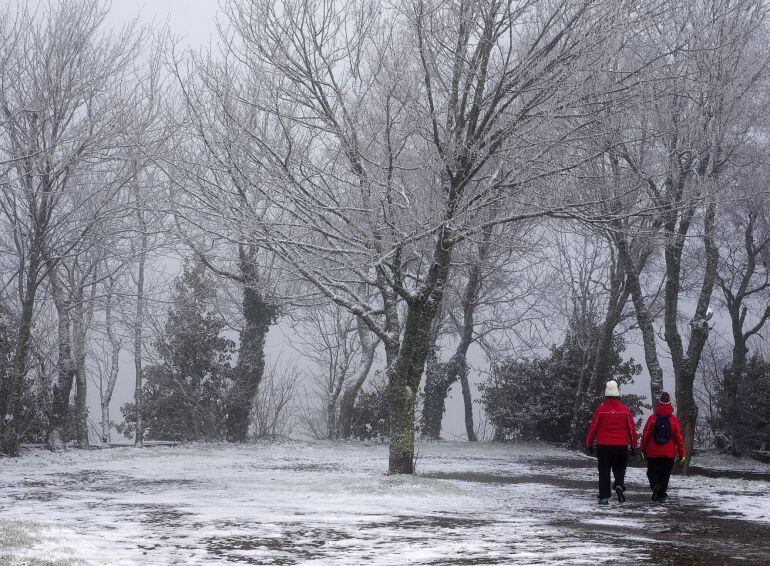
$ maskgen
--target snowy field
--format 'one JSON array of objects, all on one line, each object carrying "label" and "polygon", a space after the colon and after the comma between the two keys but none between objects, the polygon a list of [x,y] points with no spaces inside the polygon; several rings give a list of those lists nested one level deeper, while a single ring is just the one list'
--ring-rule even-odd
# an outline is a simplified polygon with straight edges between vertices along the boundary
[{"label": "snowy field", "polygon": [[33,449],[17,460],[0,459],[0,564],[21,565],[380,564],[770,564],[770,483],[759,481],[672,477],[671,498],[664,506],[650,503],[642,468],[629,469],[629,502],[600,508],[596,505],[595,460],[581,454],[537,445],[446,443],[419,445],[418,477],[386,477],[387,446],[351,443],[297,442],[248,446],[209,445],[76,451],[55,454]]}]

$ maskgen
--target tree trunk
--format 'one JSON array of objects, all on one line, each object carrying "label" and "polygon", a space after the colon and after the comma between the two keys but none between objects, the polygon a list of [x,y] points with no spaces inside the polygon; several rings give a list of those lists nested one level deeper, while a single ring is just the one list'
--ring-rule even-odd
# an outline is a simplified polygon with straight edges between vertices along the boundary
[{"label": "tree trunk", "polygon": [[678,238],[668,245],[666,251],[666,265],[667,273],[665,305],[665,338],[671,353],[675,377],[678,416],[682,424],[687,458],[682,468],[683,473],[687,473],[693,448],[698,409],[693,393],[694,382],[703,349],[709,334],[710,328],[708,323],[707,311],[715,283],[719,257],[719,253],[714,241],[714,230],[716,206],[713,201],[708,204],[704,217],[704,227],[705,269],[695,313],[690,323],[691,331],[686,354],[683,350],[682,340],[676,325],[681,261],[685,235],[694,212],[690,209],[680,222],[677,232]]},{"label": "tree trunk", "polygon": [[[597,351],[597,343],[600,348],[604,340],[590,340],[587,350],[582,352],[582,361],[577,385],[570,424],[570,443],[577,447],[582,446],[582,435],[585,425],[584,415],[589,411],[591,402],[594,397],[599,379],[599,374],[593,367],[589,371],[589,365],[596,365],[591,363],[590,357],[598,358],[602,353]],[[606,334],[610,334],[610,343],[615,330],[608,328],[606,319],[602,332],[602,337]]]},{"label": "tree trunk", "polygon": [[439,440],[441,432],[446,400],[449,390],[455,382],[460,381],[462,394],[464,402],[464,414],[467,437],[469,441],[476,441],[473,413],[472,398],[467,377],[466,353],[461,351],[455,353],[449,362],[443,363],[429,360],[425,374],[426,380],[424,389],[423,424],[422,437],[432,440]]},{"label": "tree trunk", "polygon": [[327,416],[326,415],[327,427],[327,438],[330,440],[335,440],[339,437],[339,433],[337,419],[337,398],[332,398],[328,401],[326,410]]},{"label": "tree trunk", "polygon": [[111,433],[110,418],[109,403],[102,400],[100,404],[101,412],[101,421],[100,425],[101,429],[101,440],[102,444],[107,445],[111,444]]},{"label": "tree trunk", "polygon": [[107,380],[106,389],[100,380],[100,393],[102,442],[108,445],[111,441],[110,409],[109,408],[110,404],[119,371],[119,358],[121,346],[120,340],[115,335],[113,325],[111,304],[114,281],[111,279],[110,284],[109,292],[106,298],[105,320],[106,330],[110,347],[110,365],[108,381]]},{"label": "tree trunk", "polygon": [[358,370],[352,384],[344,390],[340,406],[340,412],[338,422],[340,437],[344,439],[350,439],[352,428],[352,418],[355,401],[359,392],[366,380],[373,364],[378,344],[378,340],[372,338],[364,322],[359,317],[357,320],[359,339],[361,346],[361,358]]},{"label": "tree trunk", "polygon": [[590,410],[591,403],[605,377],[607,369],[607,360],[601,358],[607,358],[612,345],[616,323],[613,317],[613,300],[612,297],[599,338],[589,340],[587,349],[582,354],[583,359],[580,371],[574,399],[570,426],[569,443],[577,448],[583,445],[583,434],[585,427],[585,416]]},{"label": "tree trunk", "polygon": [[436,441],[440,439],[442,421],[445,410],[445,400],[452,384],[449,377],[447,364],[440,363],[435,357],[435,353],[431,353],[426,363],[422,424],[421,434],[423,438]]},{"label": "tree trunk", "polygon": [[435,304],[427,301],[410,303],[405,322],[403,339],[395,361],[388,369],[388,387],[391,409],[389,460],[389,474],[414,474],[414,449],[415,399],[426,360],[430,343],[431,327],[436,310]]},{"label": "tree trunk", "polygon": [[657,406],[658,400],[663,389],[663,372],[658,359],[655,334],[652,317],[645,302],[639,278],[639,272],[633,263],[627,241],[619,234],[615,234],[615,242],[621,259],[626,267],[626,283],[634,305],[638,325],[642,334],[646,366],[650,375],[650,384],[651,402],[653,407]]},{"label": "tree trunk", "polygon": [[31,338],[35,299],[38,283],[38,278],[40,266],[40,258],[35,244],[32,252],[27,273],[25,291],[22,301],[22,309],[14,358],[12,380],[5,404],[3,417],[0,421],[0,450],[3,455],[16,457],[19,453],[19,434],[18,423],[20,403],[24,382],[26,378],[28,356]]},{"label": "tree trunk", "polygon": [[70,422],[69,407],[72,386],[75,379],[76,369],[73,363],[71,339],[71,323],[67,304],[57,299],[58,319],[58,379],[53,388],[53,402],[46,442],[47,447],[51,450],[59,450],[65,448],[69,435],[69,426]]},{"label": "tree trunk", "polygon": [[682,427],[683,437],[687,458],[681,467],[681,473],[687,474],[694,444],[695,432],[699,410],[693,394],[693,385],[695,377],[695,371],[688,368],[678,374],[676,381],[676,389],[677,415],[680,421]]},{"label": "tree trunk", "polygon": [[77,289],[73,311],[74,316],[72,322],[73,350],[76,387],[76,437],[78,448],[83,449],[89,448],[87,389],[86,362],[86,323],[84,309],[84,298],[83,289],[81,285]]},{"label": "tree trunk", "polygon": [[137,173],[134,178],[134,187],[136,202],[136,213],[140,235],[140,248],[138,260],[137,291],[135,317],[133,328],[133,351],[135,374],[135,390],[134,399],[136,415],[135,430],[135,447],[142,447],[144,438],[143,411],[143,369],[142,365],[143,359],[143,323],[145,307],[145,297],[144,293],[145,279],[145,267],[148,243],[147,225],[143,213]]},{"label": "tree trunk", "polygon": [[[723,389],[725,397],[723,405],[724,414],[722,416],[728,435],[732,442],[731,451],[734,456],[740,456],[744,450],[736,428],[737,418],[739,409],[738,400],[738,387],[745,369],[748,350],[742,328],[738,327],[737,331],[733,328],[734,344],[732,354],[732,364],[730,370],[725,376]],[[733,324],[734,328],[736,321],[734,318]]]},{"label": "tree trunk", "polygon": [[264,374],[265,364],[265,356],[264,351],[267,334],[277,315],[277,307],[265,300],[256,286],[257,278],[250,264],[243,264],[241,268],[245,281],[242,305],[245,324],[241,333],[238,364],[235,373],[234,383],[230,398],[226,425],[228,440],[232,442],[244,442],[248,439],[249,425],[249,417],[256,393]]},{"label": "tree trunk", "polygon": [[389,452],[389,474],[414,474],[414,408],[414,404],[431,342],[431,329],[443,297],[444,286],[446,282],[451,258],[452,246],[445,238],[448,234],[448,229],[444,229],[437,239],[433,263],[426,278],[423,292],[409,302],[404,327],[403,337],[397,355],[388,368],[388,387],[391,404],[390,441]]},{"label": "tree trunk", "polygon": [[389,372],[388,390],[390,399],[391,413],[389,448],[389,474],[414,474],[414,407],[415,393],[409,385],[409,369],[405,368],[398,371]]},{"label": "tree trunk", "polygon": [[464,404],[464,418],[467,437],[469,441],[474,442],[478,440],[475,430],[473,414],[472,398],[469,387],[467,365],[465,362],[464,356],[460,375],[460,379]]},{"label": "tree trunk", "polygon": [[426,437],[436,440],[440,438],[441,429],[446,400],[450,388],[459,378],[464,402],[464,413],[466,432],[469,441],[477,441],[474,424],[472,400],[467,373],[467,352],[472,342],[475,328],[475,314],[483,281],[483,271],[489,254],[492,228],[488,227],[482,231],[482,240],[478,247],[477,261],[471,266],[462,298],[463,316],[462,325],[459,329],[460,341],[452,358],[444,365],[435,360],[434,364],[429,363],[426,375],[424,416],[424,423],[427,428]]},{"label": "tree trunk", "polygon": [[432,325],[431,340],[425,366],[425,377],[423,407],[421,430],[422,437],[426,439],[436,441],[440,439],[441,423],[445,409],[445,400],[452,384],[447,380],[447,365],[440,362],[438,349],[442,326],[442,315],[438,312]]}]

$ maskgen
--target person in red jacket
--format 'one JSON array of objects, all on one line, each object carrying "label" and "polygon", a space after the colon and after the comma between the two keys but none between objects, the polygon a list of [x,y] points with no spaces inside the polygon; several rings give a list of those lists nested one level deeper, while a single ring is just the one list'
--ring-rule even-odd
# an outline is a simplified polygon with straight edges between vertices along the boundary
[{"label": "person in red jacket", "polygon": [[612,488],[616,492],[619,502],[625,502],[625,482],[624,484],[629,444],[633,452],[637,445],[637,433],[632,414],[629,408],[620,401],[617,381],[612,380],[606,383],[604,402],[596,409],[591,422],[586,439],[586,446],[590,450],[595,438],[597,443],[597,451],[599,478],[599,504],[607,505],[611,493],[610,484],[610,469],[614,477]]},{"label": "person in red jacket", "polygon": [[641,449],[642,457],[647,459],[647,474],[652,492],[652,500],[663,502],[666,498],[670,475],[676,458],[680,461],[684,461],[685,451],[681,426],[677,417],[673,414],[674,410],[671,404],[670,394],[662,391],[655,413],[649,417],[643,430]]}]

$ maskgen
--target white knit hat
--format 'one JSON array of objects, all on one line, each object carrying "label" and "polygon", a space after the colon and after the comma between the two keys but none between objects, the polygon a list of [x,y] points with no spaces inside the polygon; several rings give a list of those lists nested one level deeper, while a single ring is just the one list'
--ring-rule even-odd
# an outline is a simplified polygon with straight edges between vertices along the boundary
[{"label": "white knit hat", "polygon": [[612,380],[607,382],[605,390],[605,397],[618,397],[619,395],[618,383],[614,380]]}]

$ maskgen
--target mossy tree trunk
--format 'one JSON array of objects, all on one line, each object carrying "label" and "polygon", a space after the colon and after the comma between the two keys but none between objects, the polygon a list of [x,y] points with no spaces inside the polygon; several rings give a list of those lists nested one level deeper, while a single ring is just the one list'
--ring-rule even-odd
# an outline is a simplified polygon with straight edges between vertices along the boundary
[{"label": "mossy tree trunk", "polygon": [[265,373],[265,343],[271,325],[275,323],[278,313],[277,306],[266,299],[260,287],[259,275],[254,260],[256,252],[253,246],[241,246],[239,250],[241,278],[243,289],[242,309],[244,324],[240,338],[238,365],[235,369],[233,389],[230,394],[226,427],[228,440],[232,442],[245,442],[248,438],[251,411],[257,391]]},{"label": "mossy tree trunk", "polygon": [[39,238],[33,242],[22,290],[22,307],[13,361],[13,370],[11,383],[3,407],[3,414],[0,420],[0,452],[7,456],[19,456],[19,432],[18,423],[22,393],[27,371],[27,366],[31,339],[36,293],[40,283],[39,279],[42,260],[39,247]]}]

